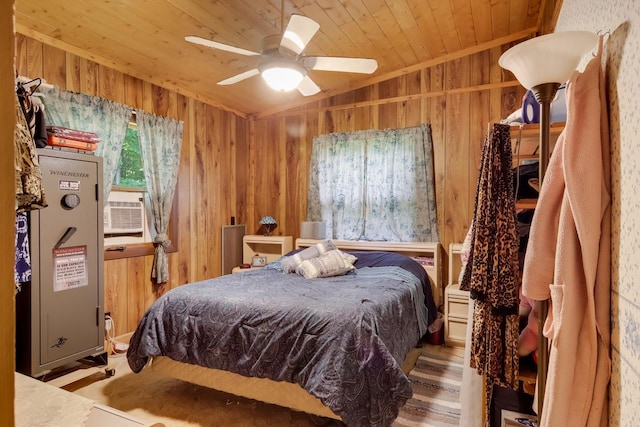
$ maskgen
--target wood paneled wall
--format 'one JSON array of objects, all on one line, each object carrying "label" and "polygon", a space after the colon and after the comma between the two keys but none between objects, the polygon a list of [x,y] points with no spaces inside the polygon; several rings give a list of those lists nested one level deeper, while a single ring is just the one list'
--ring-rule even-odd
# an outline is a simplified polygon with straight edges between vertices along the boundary
[{"label": "wood paneled wall", "polygon": [[20,74],[31,77],[42,77],[49,83],[64,89],[102,97],[129,105],[155,114],[174,118],[184,121],[184,133],[177,191],[174,203],[178,203],[177,252],[169,254],[170,281],[159,288],[153,286],[150,279],[152,256],[111,260],[105,262],[105,310],[110,312],[115,322],[116,334],[132,331],[148,306],[162,293],[179,285],[220,275],[221,225],[228,224],[230,216],[235,216],[238,223],[244,222],[248,196],[248,186],[249,120],[140,80],[24,36],[17,35],[17,69]]},{"label": "wood paneled wall", "polygon": [[482,143],[489,124],[507,116],[520,106],[524,89],[513,81],[513,77],[498,66],[498,59],[504,48],[495,48],[408,74],[277,115],[254,120],[255,133],[252,145],[256,158],[254,203],[247,217],[253,224],[264,214],[273,215],[279,222],[278,231],[297,236],[300,222],[306,219],[306,191],[313,136],[321,134],[361,130],[409,127],[427,123],[431,125],[433,144],[437,203],[440,241],[447,250],[450,242],[462,242],[467,232],[473,211]]},{"label": "wood paneled wall", "polygon": [[428,122],[432,129],[438,216],[440,239],[446,250],[449,243],[462,241],[467,231],[473,208],[481,146],[488,124],[508,115],[519,106],[524,90],[497,65],[498,57],[507,46],[492,49],[454,60],[268,117],[242,117],[167,90],[26,37],[17,35],[18,70],[21,75],[44,78],[50,83],[65,89],[103,97],[154,113],[184,120],[184,134],[176,200],[179,214],[177,252],[169,254],[170,282],[156,289],[150,282],[151,256],[105,261],[105,310],[111,312],[118,335],[132,331],[147,307],[162,293],[179,285],[221,275],[221,226],[229,223],[232,215],[238,224],[247,224],[248,234],[258,233],[258,220],[265,215],[272,215],[279,221],[275,234],[298,236],[300,222],[306,219],[306,194],[309,164],[313,137],[319,134],[377,128],[381,129],[414,126]]}]

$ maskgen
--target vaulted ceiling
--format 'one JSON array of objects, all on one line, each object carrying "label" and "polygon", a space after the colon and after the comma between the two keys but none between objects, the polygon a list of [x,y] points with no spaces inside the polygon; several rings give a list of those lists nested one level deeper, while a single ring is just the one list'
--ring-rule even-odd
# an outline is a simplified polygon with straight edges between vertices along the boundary
[{"label": "vaulted ceiling", "polygon": [[[16,0],[16,30],[20,33],[133,76],[243,115],[263,114],[280,110],[384,80],[415,69],[547,31],[561,0],[285,0],[283,10],[280,0]],[[229,86],[219,86],[216,82],[256,67],[260,59],[188,43],[183,37],[194,35],[253,51],[260,51],[265,36],[281,33],[281,29],[293,13],[307,16],[320,24],[320,28],[305,49],[305,55],[368,57],[378,60],[379,68],[372,75],[311,70],[308,74],[323,91],[312,97],[304,97],[296,91],[285,93],[274,92],[257,76]]]}]

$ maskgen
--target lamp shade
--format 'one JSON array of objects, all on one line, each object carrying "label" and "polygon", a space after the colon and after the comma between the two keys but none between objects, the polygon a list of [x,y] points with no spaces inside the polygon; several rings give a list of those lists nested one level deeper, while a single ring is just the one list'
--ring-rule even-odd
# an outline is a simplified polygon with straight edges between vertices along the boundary
[{"label": "lamp shade", "polygon": [[300,237],[308,239],[325,239],[326,233],[326,226],[324,222],[320,221],[305,221],[301,222],[300,231]]},{"label": "lamp shade", "polygon": [[306,69],[301,65],[295,61],[275,60],[267,63],[260,67],[260,72],[262,77],[271,88],[278,91],[290,91],[296,88],[300,83],[306,74]]},{"label": "lamp shade", "polygon": [[598,38],[597,34],[585,31],[569,31],[548,34],[527,40],[509,49],[500,57],[498,62],[501,67],[511,71],[522,85],[527,89],[546,83],[563,83],[569,79],[572,73],[579,64],[582,57],[596,45]]},{"label": "lamp shade", "polygon": [[277,223],[275,219],[271,216],[265,216],[261,218],[262,219],[258,222],[262,225],[276,225]]},{"label": "lamp shade", "polygon": [[276,220],[271,216],[263,216],[259,222],[264,228],[266,232],[264,236],[270,236],[273,229],[276,228],[277,224]]}]

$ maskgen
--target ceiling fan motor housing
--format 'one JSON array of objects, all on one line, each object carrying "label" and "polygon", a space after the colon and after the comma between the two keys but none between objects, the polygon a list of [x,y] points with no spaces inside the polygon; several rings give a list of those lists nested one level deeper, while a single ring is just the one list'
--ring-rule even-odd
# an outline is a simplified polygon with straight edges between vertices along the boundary
[{"label": "ceiling fan motor housing", "polygon": [[265,37],[262,42],[262,55],[274,55],[280,53],[280,44],[282,39],[282,35],[278,34],[273,34],[275,35],[270,35]]},{"label": "ceiling fan motor housing", "polygon": [[[186,41],[237,54],[253,57],[260,56],[260,62],[257,67],[217,82],[221,85],[229,85],[237,83],[260,74],[270,87],[279,91],[287,91],[296,89],[304,96],[310,96],[322,91],[307,74],[309,70],[364,73],[371,74],[377,69],[377,60],[366,58],[350,58],[323,56],[305,56],[303,52],[310,41],[319,29],[319,24],[310,18],[300,15],[292,14],[286,27],[281,34],[270,35],[263,38],[261,53],[196,36],[185,36]],[[284,27],[284,15],[282,11],[282,27]]]}]

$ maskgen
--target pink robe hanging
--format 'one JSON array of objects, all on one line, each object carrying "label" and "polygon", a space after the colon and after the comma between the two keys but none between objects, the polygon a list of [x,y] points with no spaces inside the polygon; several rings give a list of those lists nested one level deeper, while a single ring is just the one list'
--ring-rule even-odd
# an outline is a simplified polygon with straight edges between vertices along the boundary
[{"label": "pink robe hanging", "polygon": [[523,292],[526,297],[536,300],[551,299],[548,318],[545,324],[544,334],[550,341],[549,366],[542,413],[539,426],[607,426],[607,390],[611,372],[610,348],[610,162],[607,109],[601,60],[602,36],[597,55],[591,60],[583,73],[574,72],[567,86],[568,117],[566,127],[556,143],[542,187],[531,229],[523,274]]}]

